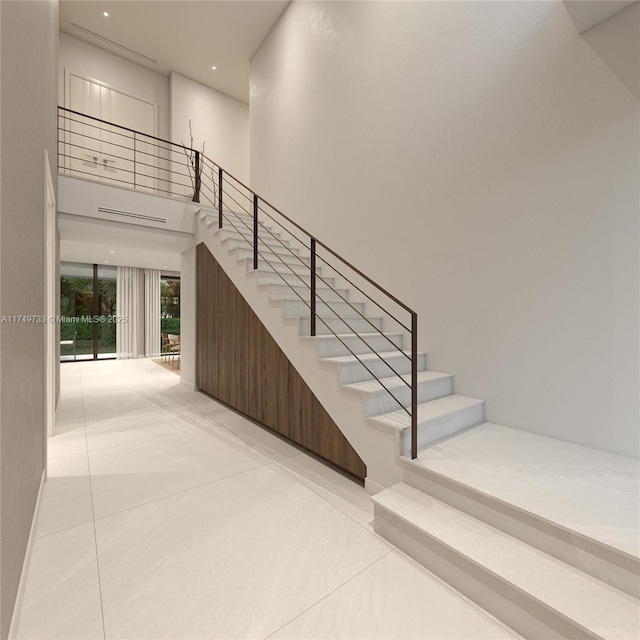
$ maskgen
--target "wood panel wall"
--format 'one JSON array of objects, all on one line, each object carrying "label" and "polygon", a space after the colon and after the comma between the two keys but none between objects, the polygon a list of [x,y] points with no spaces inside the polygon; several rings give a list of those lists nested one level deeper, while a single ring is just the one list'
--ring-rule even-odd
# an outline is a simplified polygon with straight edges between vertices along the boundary
[{"label": "wood panel wall", "polygon": [[196,346],[197,350],[196,385],[203,391],[362,480],[366,474],[366,466],[288,359],[205,245],[201,243],[197,248]]}]

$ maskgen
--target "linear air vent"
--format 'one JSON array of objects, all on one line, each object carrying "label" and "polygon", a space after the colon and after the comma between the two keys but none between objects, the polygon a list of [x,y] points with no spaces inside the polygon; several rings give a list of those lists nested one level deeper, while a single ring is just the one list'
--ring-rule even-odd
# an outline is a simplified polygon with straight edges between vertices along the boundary
[{"label": "linear air vent", "polygon": [[151,64],[158,65],[157,61],[153,59],[127,47],[109,39],[74,23],[70,23],[72,27],[103,42],[137,57]]},{"label": "linear air vent", "polygon": [[137,219],[156,222],[166,224],[168,219],[164,218],[155,217],[142,214],[135,213],[112,209],[98,206],[98,213],[104,213]]}]

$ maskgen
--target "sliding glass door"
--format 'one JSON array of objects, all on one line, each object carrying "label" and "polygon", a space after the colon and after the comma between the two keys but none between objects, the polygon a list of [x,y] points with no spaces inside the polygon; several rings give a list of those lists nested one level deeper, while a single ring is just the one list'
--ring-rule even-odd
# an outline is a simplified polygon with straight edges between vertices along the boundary
[{"label": "sliding glass door", "polygon": [[116,267],[105,265],[73,263],[62,262],[60,270],[60,323],[61,361],[116,358],[116,291],[117,271]]}]

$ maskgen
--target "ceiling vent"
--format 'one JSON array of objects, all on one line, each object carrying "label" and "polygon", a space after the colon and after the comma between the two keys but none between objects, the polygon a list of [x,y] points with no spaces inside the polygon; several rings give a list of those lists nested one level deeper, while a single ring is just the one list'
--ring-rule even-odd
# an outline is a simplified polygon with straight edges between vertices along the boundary
[{"label": "ceiling vent", "polygon": [[155,217],[142,214],[135,213],[129,212],[103,207],[98,206],[97,211],[99,213],[103,213],[125,217],[141,220],[150,221],[164,224],[168,223],[166,218]]},{"label": "ceiling vent", "polygon": [[104,43],[136,57],[150,64],[157,65],[157,61],[125,46],[120,44],[72,22],[71,27],[82,32],[83,33],[99,40]]}]

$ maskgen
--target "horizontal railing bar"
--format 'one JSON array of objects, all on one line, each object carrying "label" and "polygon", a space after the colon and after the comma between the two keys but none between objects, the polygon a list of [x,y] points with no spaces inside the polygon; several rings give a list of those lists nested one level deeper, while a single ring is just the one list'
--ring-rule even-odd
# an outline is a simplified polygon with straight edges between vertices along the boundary
[{"label": "horizontal railing bar", "polygon": [[[407,414],[411,416],[410,412],[388,387],[374,374],[360,358],[331,328],[317,313],[316,317],[322,322],[335,338],[339,340],[343,345],[376,380],[396,401]],[[378,352],[369,345],[362,337],[358,336],[363,343],[379,358],[383,360]],[[310,303],[306,300],[294,289],[291,286],[292,290],[309,309],[311,309]],[[387,366],[408,386],[410,386],[399,373],[394,370],[388,362],[384,361]],[[236,231],[246,239],[240,230],[223,213],[223,216]],[[259,256],[268,264],[272,266],[265,256],[258,250]],[[325,304],[331,308],[326,300],[323,300],[320,295],[316,296]],[[350,328],[345,319],[336,316]],[[274,269],[274,272],[281,276],[279,272]],[[282,278],[287,285],[286,280]],[[273,254],[277,257],[279,255]],[[397,350],[402,351],[396,347]],[[283,262],[287,267],[287,264]],[[357,335],[354,331],[354,335]]]},{"label": "horizontal railing bar", "polygon": [[[59,127],[57,131],[63,132],[71,136],[78,136],[83,139],[96,141],[101,145],[103,144],[128,150],[133,152],[134,147],[107,140],[76,131]],[[114,132],[117,135],[119,135],[140,145],[147,145],[152,146],[157,149],[171,153],[178,154],[181,159],[185,158],[184,153],[171,149],[162,147],[146,141]],[[142,149],[135,149],[136,153],[142,153],[148,155],[153,155],[169,162],[176,162],[176,160],[151,153]],[[62,144],[72,144],[69,140],[65,140]]]},{"label": "horizontal railing bar", "polygon": [[[107,184],[111,182],[118,182],[127,185],[133,186],[133,182],[118,179],[110,177],[107,181],[99,179],[99,176],[92,172],[83,171],[79,169],[73,169],[64,167],[66,168],[62,168],[62,173],[75,173],[90,176],[99,182],[103,182]],[[171,191],[154,186],[137,185],[136,189],[143,190],[159,191],[160,192],[166,193],[178,198],[185,198],[189,196],[181,196]],[[190,186],[176,183],[168,183],[178,186]]]},{"label": "horizontal railing bar", "polygon": [[[335,293],[345,302],[363,319],[368,322],[373,329],[391,344],[394,350],[399,350],[405,357],[410,358],[402,349],[398,349],[397,345],[380,329],[379,329],[348,300],[341,295],[334,287],[327,283],[323,276],[317,274],[317,277],[321,279],[327,287]],[[377,351],[371,347],[367,341],[351,327],[346,318],[340,318],[351,331],[373,352],[377,354]],[[315,296],[337,315],[337,317],[341,317],[336,310],[331,306],[331,302],[338,302],[336,301],[327,301],[318,294]],[[251,246],[252,242],[239,230],[227,219],[234,228],[247,242]],[[281,261],[290,270],[292,270],[290,266],[286,263],[282,259],[278,254],[274,252],[273,255]],[[301,297],[293,287],[293,286],[285,281],[288,287],[299,297]],[[391,365],[387,365],[396,375],[401,376]],[[311,286],[301,279],[303,284],[307,289],[311,290]],[[251,227],[244,221],[240,220],[247,228],[251,231]],[[308,267],[306,263],[300,259],[303,266]],[[410,387],[410,385],[403,380],[405,384]],[[268,260],[265,257],[265,261],[270,264]],[[308,303],[309,308],[311,309],[311,305]],[[293,254],[296,257],[300,257]]]},{"label": "horizontal railing bar", "polygon": [[295,234],[285,227],[266,211],[260,207],[260,211],[266,215],[266,216],[272,220],[282,229],[287,233],[293,237],[302,245],[306,248],[310,249],[310,245],[306,245],[304,241],[299,238]]},{"label": "horizontal railing bar", "polygon": [[343,278],[350,284],[354,287],[363,295],[368,299],[375,305],[384,313],[401,326],[407,331],[411,332],[411,329],[408,327],[401,321],[383,307],[374,299],[361,289],[346,276],[337,270],[318,253],[318,258],[325,264],[330,268],[334,270]]},{"label": "horizontal railing bar", "polygon": [[[345,275],[338,270],[319,254],[316,254],[323,262],[353,286],[374,304],[384,313],[410,333],[411,330],[404,323],[399,320],[353,282]],[[278,221],[261,208],[260,210],[268,217],[280,226],[279,227],[292,236],[306,248],[310,248],[292,232],[279,223]]]},{"label": "horizontal railing bar", "polygon": [[[296,223],[265,199],[259,195],[261,201],[306,235],[313,239],[321,246],[368,282],[375,287],[400,306],[410,313],[414,313],[412,309],[382,287],[368,276],[326,245],[320,240],[310,233],[300,225]],[[223,169],[226,174],[251,193],[255,193],[252,189]],[[202,155],[215,166],[219,166],[206,156]]]},{"label": "horizontal railing bar", "polygon": [[[141,177],[157,180],[163,182],[180,186],[192,187],[189,183],[176,182],[147,173],[142,173],[136,170],[127,169],[122,167],[117,167],[117,171],[140,176]],[[60,157],[63,157],[81,162],[87,162],[82,158],[64,154],[59,154]],[[158,171],[162,171],[166,173],[176,173],[168,169],[158,169]],[[144,163],[135,163],[139,165],[155,168],[153,165],[149,165]],[[188,174],[177,173],[177,175],[188,176]],[[126,160],[127,162],[131,162],[133,165],[134,160]],[[70,171],[75,171],[76,169],[69,168]],[[113,178],[109,177],[109,181]]]},{"label": "horizontal railing bar", "polygon": [[[380,333],[387,341],[395,347],[395,344],[381,331],[361,312],[346,298],[336,290],[333,286],[328,283],[322,275],[315,276],[320,279],[325,285],[340,297],[342,301],[346,303],[363,319],[376,331]],[[285,245],[282,239],[276,238],[270,230],[261,223],[258,224],[262,224],[263,229],[268,232],[293,256],[306,267],[307,265],[298,255],[293,252],[292,248]],[[394,318],[389,312],[380,307],[384,313],[388,315],[392,318],[399,324],[405,328],[403,323]],[[403,352],[404,357],[411,358]],[[281,226],[284,231],[288,232],[288,230]],[[248,228],[248,223],[244,223]],[[306,245],[302,245],[307,249]],[[322,260],[327,264],[327,261]]]},{"label": "horizontal railing bar", "polygon": [[58,109],[67,113],[72,113],[76,115],[106,124],[112,126],[129,131],[137,135],[142,135],[164,143],[190,151],[196,151],[181,144],[176,143],[154,136],[148,134],[144,134],[133,129],[112,123],[74,110],[59,106]]}]

